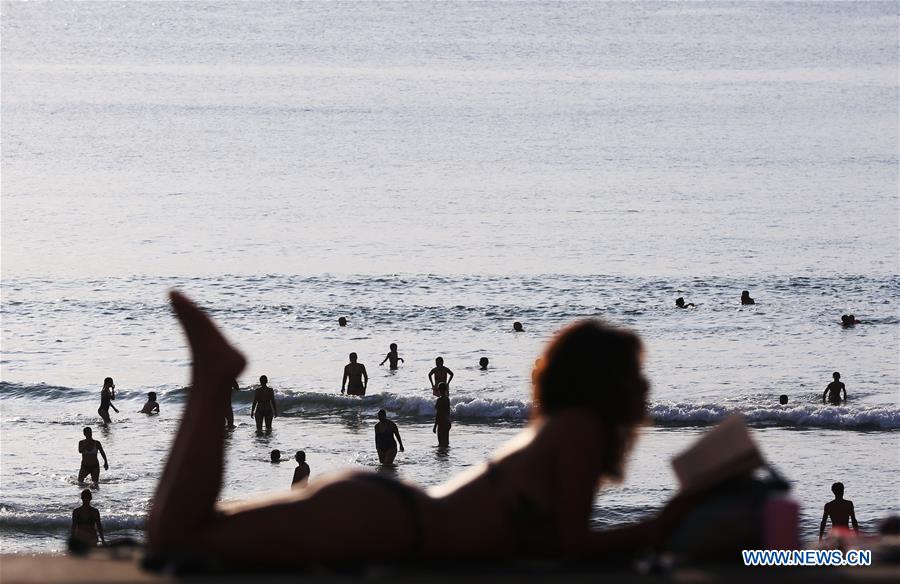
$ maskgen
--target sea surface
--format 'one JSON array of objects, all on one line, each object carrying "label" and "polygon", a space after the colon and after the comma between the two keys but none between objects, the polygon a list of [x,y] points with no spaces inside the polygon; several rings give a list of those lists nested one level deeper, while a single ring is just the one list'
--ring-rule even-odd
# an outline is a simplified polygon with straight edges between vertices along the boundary
[{"label": "sea surface", "polygon": [[[2,2],[2,379],[0,383],[0,548],[3,552],[62,551],[80,489],[76,482],[82,426],[93,426],[111,461],[94,495],[109,538],[142,537],[143,519],[182,411],[190,357],[165,298],[177,287],[206,308],[250,359],[235,400],[237,427],[228,437],[224,499],[288,489],[296,450],[305,449],[314,479],[341,468],[377,468],[372,427],[379,407],[398,423],[407,451],[398,457],[397,476],[430,487],[482,461],[529,422],[531,367],[553,332],[577,318],[596,317],[635,329],[646,341],[652,423],[642,430],[623,483],[601,490],[591,519],[600,528],[649,516],[678,490],[669,460],[733,410],[743,412],[766,458],[792,482],[805,538],[814,536],[833,481],[843,481],[864,531],[900,508],[900,264],[898,258],[898,5],[894,3],[314,3]],[[453,371],[451,448],[437,450],[427,374],[439,354]],[[249,412],[253,384],[267,374],[281,410],[272,435],[257,437]],[[340,396],[341,370],[354,350],[371,375],[367,397]],[[113,376],[119,393],[111,427],[98,427],[99,392],[105,376]],[[841,407],[821,405],[832,371],[840,371],[850,399]],[[394,341],[405,361],[396,373],[378,365]],[[160,393],[160,416],[137,414],[149,390]],[[849,312],[863,323],[843,329],[839,317]],[[749,290],[757,305],[741,307],[740,291]],[[284,463],[267,462],[272,448],[283,451]],[[678,295],[697,307],[674,309]]]}]

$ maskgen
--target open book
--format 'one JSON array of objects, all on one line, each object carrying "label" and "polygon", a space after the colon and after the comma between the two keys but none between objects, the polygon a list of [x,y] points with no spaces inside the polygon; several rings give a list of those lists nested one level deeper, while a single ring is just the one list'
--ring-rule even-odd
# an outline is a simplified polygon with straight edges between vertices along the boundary
[{"label": "open book", "polygon": [[765,464],[763,457],[749,433],[741,414],[732,414],[703,436],[691,447],[673,459],[672,464],[681,486],[683,492],[702,490],[728,480],[747,473]]}]

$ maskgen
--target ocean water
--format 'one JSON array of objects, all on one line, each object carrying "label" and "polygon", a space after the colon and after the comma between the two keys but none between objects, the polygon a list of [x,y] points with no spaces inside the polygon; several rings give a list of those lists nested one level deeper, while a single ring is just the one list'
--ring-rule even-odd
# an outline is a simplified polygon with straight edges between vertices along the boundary
[{"label": "ocean water", "polygon": [[[843,480],[864,530],[900,508],[900,338],[898,240],[898,16],[896,3],[464,3],[2,3],[2,379],[0,383],[0,541],[3,551],[61,550],[79,493],[77,440],[89,424],[111,458],[94,498],[110,537],[137,536],[180,415],[189,369],[187,350],[166,302],[166,291],[178,287],[206,307],[250,359],[235,403],[238,426],[228,437],[225,499],[288,488],[294,463],[269,464],[268,450],[306,450],[314,478],[341,468],[377,467],[372,431],[374,413],[383,406],[398,423],[408,451],[399,457],[397,475],[429,487],[477,464],[528,422],[531,366],[552,333],[576,318],[597,317],[633,328],[646,340],[652,423],[642,431],[624,482],[601,490],[592,518],[599,527],[640,519],[661,506],[678,489],[668,461],[730,411],[744,412],[766,457],[789,479],[802,506],[802,533],[813,537],[832,481]],[[430,430],[433,408],[426,376],[438,354],[454,372],[452,448],[441,453]],[[248,387],[266,373],[283,412],[271,436],[255,437]],[[338,395],[348,352],[356,351],[372,377],[364,400]],[[116,378],[120,413],[108,429],[97,428],[100,385],[106,375]],[[850,399],[843,407],[823,407],[820,396],[833,371],[841,371]],[[377,366],[393,341],[406,361],[396,373]],[[160,416],[137,415],[147,391],[160,393]],[[842,329],[839,316],[853,312],[864,324]],[[738,305],[743,288],[758,300],[752,308]],[[676,311],[677,295],[698,306]],[[477,370],[481,355],[492,361],[487,373]]]}]

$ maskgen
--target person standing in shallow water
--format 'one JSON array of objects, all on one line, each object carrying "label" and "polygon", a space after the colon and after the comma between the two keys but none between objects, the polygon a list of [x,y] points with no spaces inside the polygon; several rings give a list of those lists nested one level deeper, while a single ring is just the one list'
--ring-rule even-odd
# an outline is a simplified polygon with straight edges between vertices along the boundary
[{"label": "person standing in shallow water", "polygon": [[230,386],[226,393],[228,397],[226,406],[224,410],[225,426],[229,429],[235,428],[234,421],[234,416],[232,402],[232,394],[240,390],[236,379],[232,379]]},{"label": "person standing in shallow water", "polygon": [[293,489],[303,488],[307,486],[309,477],[311,472],[310,468],[306,462],[306,456],[304,451],[297,451],[295,455],[297,466],[294,471],[291,487]]},{"label": "person standing in shallow water", "polygon": [[392,465],[397,454],[397,444],[399,441],[399,451],[404,453],[404,449],[397,425],[394,422],[387,419],[385,409],[380,409],[377,415],[379,420],[374,427],[375,435],[376,449],[381,465]]},{"label": "person standing in shallow water", "polygon": [[389,366],[390,370],[398,370],[398,362],[405,362],[398,354],[398,349],[396,343],[391,343],[389,347],[389,351],[386,356],[384,360],[378,366],[383,366],[385,362],[389,361],[390,362]]},{"label": "person standing in shallow water", "polygon": [[257,429],[257,433],[262,433],[262,427],[265,421],[266,432],[270,433],[272,429],[272,423],[273,417],[277,417],[277,411],[274,396],[274,390],[267,385],[268,379],[266,375],[262,375],[259,379],[260,385],[255,391],[254,399],[251,408],[250,416],[255,418]]},{"label": "person standing in shallow water", "polygon": [[853,530],[859,535],[859,529],[852,501],[843,499],[844,490],[844,486],[841,482],[837,482],[832,485],[831,489],[835,497],[834,500],[828,503],[824,507],[824,511],[820,526],[819,535],[820,541],[823,537],[829,516],[832,522],[832,529],[844,530],[849,531],[850,522],[852,521]]},{"label": "person standing in shallow water", "polygon": [[[832,405],[839,405],[847,399],[847,395],[844,383],[840,382],[840,378],[841,376],[839,372],[833,372],[833,380],[826,388],[823,394],[823,403],[828,403]],[[843,401],[841,398],[841,392],[843,392]]]},{"label": "person standing in shallow water", "polygon": [[447,383],[440,383],[437,388],[441,396],[436,400],[435,407],[435,422],[433,428],[433,433],[437,434],[439,446],[449,446],[449,434],[451,426],[450,417],[450,410],[449,389]]},{"label": "person standing in shallow water", "polygon": [[428,377],[431,384],[432,391],[434,396],[440,396],[437,387],[440,383],[446,383],[449,387],[449,383],[453,380],[454,374],[450,369],[444,366],[444,361],[442,357],[436,357],[435,362],[436,366],[429,372]]},{"label": "person standing in shallow water", "polygon": [[119,411],[111,402],[116,399],[115,386],[112,378],[110,377],[105,378],[103,387],[101,391],[101,403],[98,412],[103,421],[104,425],[110,424],[111,420],[109,416],[109,409],[111,408],[119,414]]},{"label": "person standing in shallow water", "polygon": [[71,537],[81,542],[90,546],[97,546],[98,536],[100,541],[105,546],[104,535],[100,515],[98,510],[90,505],[92,498],[92,492],[88,489],[84,489],[81,493],[82,505],[73,510],[72,517]]},{"label": "person standing in shallow water", "polygon": [[342,381],[341,393],[349,395],[364,396],[367,388],[368,377],[365,365],[357,363],[358,355],[353,351],[349,356],[350,363],[345,366]]},{"label": "person standing in shallow water", "polygon": [[92,438],[92,431],[90,427],[84,427],[83,432],[85,439],[79,441],[78,447],[78,451],[82,456],[82,460],[78,475],[78,482],[82,483],[87,476],[90,475],[93,483],[98,485],[100,469],[97,456],[98,452],[102,457],[104,461],[104,470],[108,470],[108,459],[100,443]]}]

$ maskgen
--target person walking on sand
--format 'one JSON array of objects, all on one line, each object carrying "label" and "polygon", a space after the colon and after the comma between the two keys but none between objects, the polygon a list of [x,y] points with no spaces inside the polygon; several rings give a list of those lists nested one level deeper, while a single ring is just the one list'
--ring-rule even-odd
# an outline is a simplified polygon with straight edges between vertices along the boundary
[{"label": "person walking on sand", "polygon": [[82,456],[81,466],[78,473],[78,482],[83,483],[85,478],[90,474],[93,484],[97,485],[99,482],[99,461],[97,457],[98,452],[102,457],[104,461],[104,470],[108,470],[108,459],[100,443],[92,438],[92,428],[86,427],[82,430],[85,438],[78,443],[78,451]]},{"label": "person walking on sand", "polygon": [[149,392],[147,402],[143,406],[139,413],[146,414],[151,414],[156,413],[157,415],[160,411],[159,405],[157,399],[157,394],[154,392]]},{"label": "person walking on sand", "polygon": [[234,421],[234,416],[232,404],[232,394],[240,390],[236,379],[232,379],[230,386],[226,393],[228,397],[224,411],[225,425],[226,428],[231,429],[235,428]]},{"label": "person walking on sand", "polygon": [[843,531],[848,531],[851,520],[853,529],[858,536],[859,528],[855,513],[854,507],[852,502],[843,498],[844,490],[844,486],[841,482],[837,482],[832,485],[831,489],[835,498],[824,506],[824,511],[820,526],[819,535],[819,540],[823,539],[824,533],[828,518],[831,518],[832,526],[832,530]]},{"label": "person walking on sand", "polygon": [[[844,383],[840,382],[840,378],[841,376],[839,372],[833,372],[833,379],[835,380],[828,384],[823,394],[823,404],[828,403],[832,405],[839,405],[847,400],[847,395]],[[841,392],[843,392],[843,401],[841,398]]]},{"label": "person walking on sand", "polygon": [[350,362],[345,366],[342,381],[341,394],[347,393],[347,395],[365,396],[368,381],[368,377],[366,369],[364,365],[357,362],[358,357],[355,352],[350,352],[349,357]]},{"label": "person walking on sand", "polygon": [[435,362],[436,366],[429,372],[428,377],[431,384],[432,391],[434,396],[440,396],[437,385],[441,383],[446,383],[449,387],[449,383],[453,380],[454,374],[450,369],[444,366],[444,359],[441,357],[436,357]]},{"label": "person walking on sand", "polygon": [[72,511],[72,516],[71,537],[82,543],[92,547],[97,545],[98,537],[102,545],[106,545],[100,515],[98,510],[90,505],[92,498],[92,492],[88,489],[84,489],[81,493],[82,505]]},{"label": "person walking on sand", "polygon": [[397,343],[391,343],[389,347],[389,351],[383,361],[378,366],[383,366],[386,361],[390,361],[389,368],[391,370],[398,370],[398,362],[404,362],[404,360],[398,356]]},{"label": "person walking on sand", "polygon": [[103,421],[104,425],[108,425],[111,421],[109,414],[109,409],[112,408],[117,414],[119,411],[111,402],[116,399],[115,386],[112,377],[107,377],[104,381],[103,387],[101,391],[101,403],[98,409],[98,413]]},{"label": "person walking on sand", "polygon": [[295,458],[297,465],[294,471],[291,487],[293,489],[303,488],[307,486],[309,477],[311,472],[310,468],[306,462],[306,458],[305,451],[296,451]]},{"label": "person walking on sand", "polygon": [[251,408],[250,416],[255,418],[257,430],[257,433],[262,433],[263,421],[265,424],[267,433],[271,433],[273,417],[278,417],[274,396],[274,390],[267,385],[268,379],[266,375],[262,375],[259,379],[260,386],[255,391],[254,398]]},{"label": "person walking on sand", "polygon": [[449,434],[451,426],[450,417],[450,411],[449,388],[446,383],[439,383],[438,388],[440,396],[435,403],[435,420],[433,428],[433,433],[437,434],[439,446],[444,447],[449,446]]},{"label": "person walking on sand", "polygon": [[397,454],[397,444],[399,441],[399,451],[404,453],[404,449],[397,425],[392,421],[388,420],[384,409],[380,409],[377,415],[379,420],[374,427],[376,448],[380,464],[388,466],[392,465]]}]

